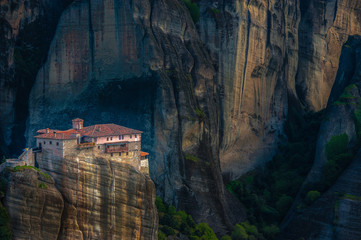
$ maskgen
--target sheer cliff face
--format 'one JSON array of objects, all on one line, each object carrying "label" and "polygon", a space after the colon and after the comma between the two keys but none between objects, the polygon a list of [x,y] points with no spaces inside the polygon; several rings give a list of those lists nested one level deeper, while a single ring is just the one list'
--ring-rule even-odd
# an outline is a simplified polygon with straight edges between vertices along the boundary
[{"label": "sheer cliff face", "polygon": [[37,239],[44,240],[57,239],[61,224],[61,218],[64,206],[64,202],[61,193],[54,187],[54,180],[46,177],[33,169],[27,169],[23,171],[10,173],[6,195],[4,202],[10,218],[10,225],[13,235],[13,239]]},{"label": "sheer cliff face", "polygon": [[283,122],[287,114],[287,92],[289,91],[295,94],[295,76],[297,71],[298,55],[298,25],[300,18],[298,1],[212,1],[201,1],[202,16],[199,24],[201,37],[211,52],[212,58],[217,67],[217,80],[221,102],[221,149],[220,154],[222,171],[233,179],[258,164],[271,158],[279,137],[282,133]]},{"label": "sheer cliff face", "polygon": [[85,119],[85,125],[97,123],[112,122],[145,131],[142,141],[142,148],[151,152],[150,164],[150,173],[157,186],[157,191],[165,200],[191,212],[198,221],[208,221],[213,226],[219,226],[215,231],[223,232],[242,218],[243,214],[231,211],[222,181],[219,164],[219,108],[214,69],[207,52],[197,34],[196,29],[183,2],[174,0],[160,1],[126,1],[96,0],[92,1],[76,1],[63,13],[50,48],[47,61],[39,72],[30,97],[30,113],[27,136],[30,143],[36,129],[52,126],[56,128],[69,128],[69,119],[80,117]]},{"label": "sheer cliff face", "polygon": [[299,31],[300,40],[299,45],[299,59],[298,70],[296,80],[296,87],[299,99],[305,105],[311,110],[318,111],[326,107],[330,93],[336,77],[342,47],[350,35],[361,35],[361,1],[338,0],[324,1],[310,0],[312,1],[301,1],[300,3],[302,14]]},{"label": "sheer cliff face", "polygon": [[86,158],[78,157],[70,157],[61,161],[50,158],[43,158],[39,163],[53,178],[48,177],[32,169],[10,173],[8,188],[6,192],[5,204],[9,214],[11,227],[14,239],[37,239],[44,240],[69,239],[157,239],[158,223],[158,217],[155,202],[155,186],[149,177],[144,175],[127,164],[115,162],[100,158],[90,157]]},{"label": "sheer cliff face", "polygon": [[28,98],[38,70],[42,61],[46,58],[47,50],[54,32],[58,18],[64,8],[72,0],[22,0],[16,1],[0,0],[0,92],[0,154],[6,153],[7,155],[19,152],[19,146],[24,146],[25,140],[22,133],[25,131],[26,116],[28,111]]}]

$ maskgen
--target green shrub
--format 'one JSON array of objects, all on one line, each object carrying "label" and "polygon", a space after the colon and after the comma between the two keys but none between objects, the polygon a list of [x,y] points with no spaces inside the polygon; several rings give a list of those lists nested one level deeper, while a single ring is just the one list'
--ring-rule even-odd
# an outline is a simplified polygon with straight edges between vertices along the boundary
[{"label": "green shrub", "polygon": [[42,189],[47,189],[47,185],[45,183],[41,183],[37,185],[39,186],[38,187]]},{"label": "green shrub", "polygon": [[212,13],[216,15],[220,13],[220,10],[216,8],[211,8],[211,11],[214,12]]},{"label": "green shrub", "polygon": [[319,198],[321,195],[319,191],[313,190],[315,191],[309,191],[306,196],[306,201],[308,204],[312,204],[315,200]]},{"label": "green shrub", "polygon": [[200,159],[196,156],[190,154],[186,154],[185,157],[186,160],[189,160],[195,163],[197,163]]},{"label": "green shrub", "polygon": [[10,222],[8,214],[6,209],[0,202],[0,239],[5,240],[11,240],[12,238],[12,234],[10,226]]},{"label": "green shrub", "polygon": [[167,238],[167,237],[160,229],[158,232],[158,240],[166,240]]},{"label": "green shrub", "polygon": [[197,23],[199,21],[200,15],[199,9],[198,5],[191,0],[183,0],[183,1],[187,7],[189,11],[194,23]]},{"label": "green shrub", "polygon": [[349,139],[348,140],[348,136],[345,132],[344,134],[337,135],[332,137],[328,143],[326,145],[325,151],[327,159],[331,159],[332,157],[336,155],[341,154],[347,151],[347,147]]},{"label": "green shrub", "polygon": [[224,235],[226,236],[222,236],[221,239],[222,240],[232,240],[232,238],[228,235]]},{"label": "green shrub", "polygon": [[293,201],[293,198],[285,194],[284,194],[277,200],[276,204],[276,208],[280,213],[282,215],[286,214],[287,211],[291,205]]},{"label": "green shrub", "polygon": [[207,223],[200,223],[196,225],[195,231],[195,235],[199,237],[200,240],[218,240],[217,236],[215,234],[212,229],[211,229]]},{"label": "green shrub", "polygon": [[236,224],[231,235],[232,240],[246,240],[248,239],[248,235],[245,229],[242,225],[238,224]]},{"label": "green shrub", "polygon": [[262,231],[264,234],[267,240],[268,239],[274,239],[276,236],[280,231],[278,227],[276,225],[272,224],[273,225],[265,226],[262,230]]}]

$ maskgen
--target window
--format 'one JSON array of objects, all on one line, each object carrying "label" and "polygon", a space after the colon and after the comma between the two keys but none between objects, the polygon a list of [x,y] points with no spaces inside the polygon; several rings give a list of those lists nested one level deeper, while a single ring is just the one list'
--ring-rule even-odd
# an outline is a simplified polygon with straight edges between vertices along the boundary
[{"label": "window", "polygon": [[56,142],[56,145],[59,146],[59,142]]},{"label": "window", "polygon": [[122,135],[122,140],[124,140],[124,135]]},{"label": "window", "polygon": [[98,149],[100,149],[100,146],[98,146]]},{"label": "window", "polygon": [[111,142],[112,141],[112,137],[110,137]]},{"label": "window", "polygon": [[107,137],[107,141],[109,141],[109,137]]},{"label": "window", "polygon": [[121,152],[119,152],[119,156],[121,156]]},{"label": "window", "polygon": [[52,143],[52,141],[49,141],[50,146]]},{"label": "window", "polygon": [[119,140],[121,140],[121,135],[119,135]]},{"label": "window", "polygon": [[137,139],[137,135],[135,135],[136,140]]},{"label": "window", "polygon": [[130,152],[126,152],[127,157],[129,153]]},{"label": "window", "polygon": [[132,137],[132,135],[130,135],[130,140]]},{"label": "window", "polygon": [[113,157],[113,153],[111,153],[111,157]]},{"label": "window", "polygon": [[46,141],[44,141],[44,146],[46,143]]}]

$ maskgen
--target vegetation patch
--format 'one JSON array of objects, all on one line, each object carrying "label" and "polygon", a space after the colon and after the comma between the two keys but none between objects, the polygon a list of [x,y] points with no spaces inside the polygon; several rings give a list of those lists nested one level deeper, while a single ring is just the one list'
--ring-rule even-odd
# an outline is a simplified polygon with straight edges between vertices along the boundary
[{"label": "vegetation patch", "polygon": [[216,15],[220,13],[220,10],[216,8],[211,8],[210,10],[212,11],[214,15]]},{"label": "vegetation patch", "polygon": [[197,116],[200,121],[204,121],[206,116],[203,110],[199,108],[198,108],[194,110],[196,111],[195,112]]},{"label": "vegetation patch", "polygon": [[10,226],[10,220],[6,209],[2,204],[0,201],[0,239],[5,240],[11,240],[12,238],[12,234]]},{"label": "vegetation patch", "polygon": [[32,166],[28,166],[24,165],[25,166],[18,166],[14,167],[11,171],[15,172],[20,171],[22,171],[26,169],[32,169],[38,172],[43,176],[48,179],[50,179],[50,175],[41,171],[41,170],[37,168]]},{"label": "vegetation patch", "polygon": [[158,211],[159,219],[159,223],[158,240],[164,240],[168,238],[168,236],[177,236],[181,234],[187,237],[192,240],[216,240],[218,239],[212,229],[208,225],[207,223],[202,223],[196,224],[191,216],[183,211],[177,211],[174,206],[163,203],[162,198],[156,197],[156,204]]},{"label": "vegetation patch", "polygon": [[200,159],[196,156],[190,154],[186,154],[185,157],[186,160],[189,160],[195,163],[199,162]]},{"label": "vegetation patch", "polygon": [[314,191],[309,191],[306,195],[306,202],[310,205],[321,196],[321,193],[319,191],[313,190]]},{"label": "vegetation patch", "polygon": [[44,183],[40,183],[39,185],[38,183],[38,187],[42,189],[47,189],[48,188],[46,184]]},{"label": "vegetation patch", "polygon": [[199,21],[200,15],[199,7],[198,7],[197,3],[196,3],[191,0],[183,0],[183,1],[187,7],[189,11],[194,23],[197,23]]}]

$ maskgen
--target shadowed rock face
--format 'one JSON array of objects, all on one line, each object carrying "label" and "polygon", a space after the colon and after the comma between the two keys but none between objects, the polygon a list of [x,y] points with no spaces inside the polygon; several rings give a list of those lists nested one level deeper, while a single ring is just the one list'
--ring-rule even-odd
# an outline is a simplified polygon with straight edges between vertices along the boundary
[{"label": "shadowed rock face", "polygon": [[15,154],[19,154],[19,150],[23,148],[25,144],[25,138],[23,134],[26,128],[25,124],[28,113],[28,98],[38,70],[45,58],[59,17],[64,8],[68,5],[71,0],[24,0],[14,1],[2,0],[0,3],[0,101],[0,154],[6,153],[8,155]]},{"label": "shadowed rock face", "polygon": [[[295,239],[296,237],[303,237],[307,239],[360,239],[361,234],[359,217],[360,211],[360,181],[361,152],[359,151],[351,164],[331,188],[318,200],[310,206],[300,210],[293,209],[288,215],[284,224],[281,236],[281,239]],[[361,48],[361,37],[355,36],[349,38],[347,42],[343,47],[336,79],[331,94],[326,112],[326,116],[321,125],[317,143],[315,159],[313,166],[306,180],[306,183],[315,182],[321,180],[325,165],[327,161],[325,150],[326,145],[332,136],[338,135],[346,133],[348,135],[350,148],[355,146],[357,140],[354,111],[361,108],[360,104]],[[301,231],[299,226],[303,226]]]},{"label": "shadowed rock face", "polygon": [[10,173],[7,191],[6,192],[5,204],[10,218],[10,224],[13,235],[13,239],[35,239],[46,240],[57,239],[61,224],[61,219],[64,206],[64,202],[62,196],[59,191],[55,188],[53,179],[45,177],[38,172],[32,169],[27,169],[23,171]]},{"label": "shadowed rock face", "polygon": [[305,239],[317,239],[322,240],[341,239],[356,240],[361,238],[361,223],[360,219],[361,199],[360,201],[361,191],[360,185],[361,179],[361,152],[359,152],[353,161],[353,162],[337,181],[332,188],[310,206],[293,216],[282,231],[281,235],[278,239],[297,239],[302,237]]}]

